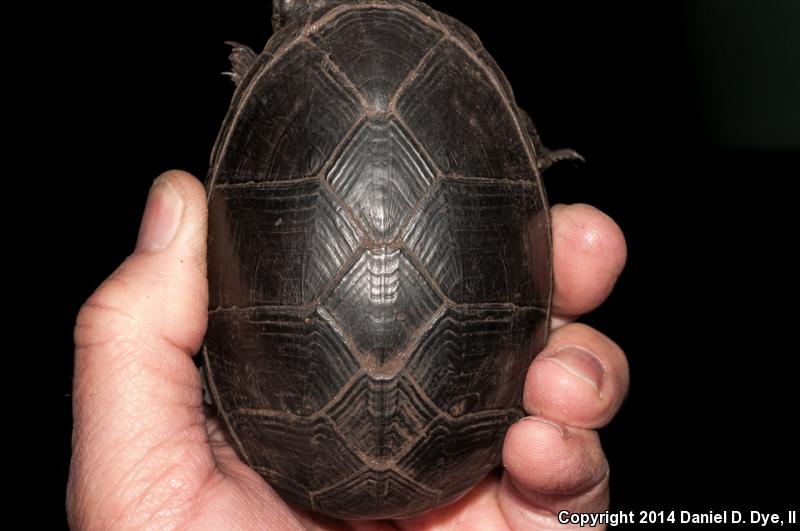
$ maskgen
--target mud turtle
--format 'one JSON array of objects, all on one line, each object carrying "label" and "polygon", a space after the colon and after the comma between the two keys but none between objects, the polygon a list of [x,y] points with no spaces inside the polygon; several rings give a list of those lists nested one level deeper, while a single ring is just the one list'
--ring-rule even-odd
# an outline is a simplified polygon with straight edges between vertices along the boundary
[{"label": "mud turtle", "polygon": [[274,34],[260,54],[235,43],[231,57],[236,91],[215,145],[208,177],[210,312],[204,355],[208,388],[238,453],[288,501],[302,507],[343,518],[407,517],[455,500],[499,463],[505,429],[521,416],[522,387],[527,368],[548,334],[551,280],[549,211],[539,174],[546,165],[575,152],[544,150],[527,115],[517,107],[506,79],[473,32],[459,22],[414,0],[275,0],[273,22]]}]

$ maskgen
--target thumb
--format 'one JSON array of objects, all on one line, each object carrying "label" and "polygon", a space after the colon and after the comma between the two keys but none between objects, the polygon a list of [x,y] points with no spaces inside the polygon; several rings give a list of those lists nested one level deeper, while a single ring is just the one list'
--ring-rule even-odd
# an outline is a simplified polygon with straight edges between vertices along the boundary
[{"label": "thumb", "polygon": [[[74,429],[68,505],[73,520],[102,510],[104,501],[118,506],[128,500],[145,500],[161,478],[190,494],[193,478],[214,465],[205,434],[200,379],[191,357],[199,349],[205,332],[207,309],[206,253],[207,210],[203,185],[186,172],[172,171],[159,175],[149,193],[135,252],[102,284],[80,309],[75,329],[75,364],[73,396]],[[191,470],[191,477],[175,477],[180,467]]]}]

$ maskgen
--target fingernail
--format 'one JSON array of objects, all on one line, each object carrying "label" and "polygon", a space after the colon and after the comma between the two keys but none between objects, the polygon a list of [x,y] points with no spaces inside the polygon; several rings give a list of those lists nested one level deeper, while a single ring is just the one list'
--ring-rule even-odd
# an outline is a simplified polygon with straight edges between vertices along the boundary
[{"label": "fingernail", "polygon": [[183,200],[171,183],[165,178],[157,178],[150,190],[141,223],[136,246],[136,251],[156,251],[161,250],[168,246],[175,236],[180,225],[184,207]]},{"label": "fingernail", "polygon": [[581,347],[570,345],[558,347],[552,354],[545,356],[545,358],[557,363],[566,370],[591,386],[599,394],[601,390],[605,374],[605,369],[595,354]]},{"label": "fingernail", "polygon": [[520,422],[534,422],[544,427],[557,433],[562,439],[566,439],[568,435],[564,428],[558,424],[549,420],[536,416],[529,416],[521,418]]}]

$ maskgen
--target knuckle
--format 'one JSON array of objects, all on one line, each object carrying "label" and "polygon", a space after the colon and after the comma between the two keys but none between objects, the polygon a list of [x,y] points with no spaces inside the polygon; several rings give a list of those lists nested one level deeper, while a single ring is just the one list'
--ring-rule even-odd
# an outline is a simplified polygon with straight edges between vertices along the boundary
[{"label": "knuckle", "polygon": [[116,276],[112,275],[87,299],[78,312],[74,330],[74,341],[77,348],[81,348],[111,341],[118,337],[123,336],[129,331],[135,329],[141,324],[139,318],[132,312],[128,310],[132,305],[124,303],[129,300],[130,289],[125,281]]}]

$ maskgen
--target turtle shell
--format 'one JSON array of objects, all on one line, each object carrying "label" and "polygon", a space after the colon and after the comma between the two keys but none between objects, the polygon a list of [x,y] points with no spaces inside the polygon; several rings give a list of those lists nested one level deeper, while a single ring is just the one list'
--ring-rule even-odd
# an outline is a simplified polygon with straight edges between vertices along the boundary
[{"label": "turtle shell", "polygon": [[204,355],[209,389],[237,452],[291,504],[341,518],[407,517],[456,500],[500,462],[504,433],[522,415],[522,390],[527,368],[543,345],[547,331],[552,281],[549,216],[531,134],[503,75],[469,28],[421,3],[406,1],[326,1],[276,32],[240,80],[216,144],[207,183],[210,212],[208,262],[210,309]]}]

